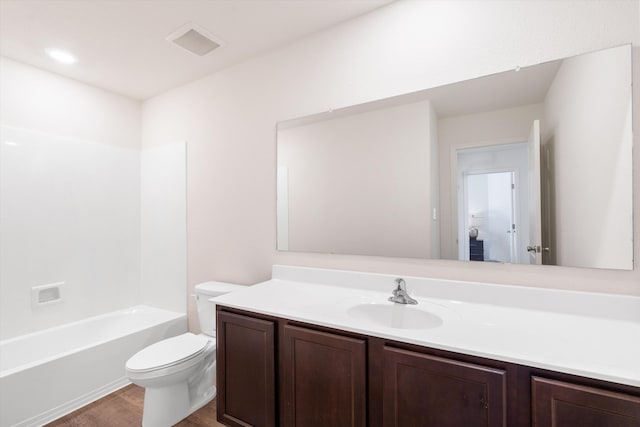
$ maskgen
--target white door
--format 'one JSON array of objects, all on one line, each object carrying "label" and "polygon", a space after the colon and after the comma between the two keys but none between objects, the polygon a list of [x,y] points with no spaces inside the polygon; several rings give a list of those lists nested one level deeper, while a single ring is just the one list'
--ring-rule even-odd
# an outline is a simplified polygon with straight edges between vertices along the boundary
[{"label": "white door", "polygon": [[528,160],[529,166],[528,170],[529,178],[529,230],[530,242],[522,242],[527,245],[527,250],[529,255],[528,264],[542,264],[542,247],[541,202],[541,176],[540,143],[540,124],[539,120],[534,120],[528,140]]}]

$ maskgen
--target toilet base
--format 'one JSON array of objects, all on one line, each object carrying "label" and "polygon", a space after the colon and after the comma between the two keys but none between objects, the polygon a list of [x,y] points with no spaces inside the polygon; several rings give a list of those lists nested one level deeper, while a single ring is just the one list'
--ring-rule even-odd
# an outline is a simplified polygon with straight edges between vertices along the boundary
[{"label": "toilet base", "polygon": [[184,381],[159,388],[146,387],[145,391],[142,427],[168,427],[173,425],[187,416],[189,408],[189,393],[187,381]]},{"label": "toilet base", "polygon": [[190,404],[189,387],[188,383],[185,381],[163,387],[157,388],[146,387],[145,391],[142,427],[169,427],[177,423],[205,405],[213,400],[216,395],[216,387],[212,386],[201,398],[192,405]]},{"label": "toilet base", "polygon": [[211,387],[199,401],[194,403],[189,412],[189,414],[190,414],[198,410],[203,407],[210,402],[215,398],[217,394],[217,390],[215,386]]}]

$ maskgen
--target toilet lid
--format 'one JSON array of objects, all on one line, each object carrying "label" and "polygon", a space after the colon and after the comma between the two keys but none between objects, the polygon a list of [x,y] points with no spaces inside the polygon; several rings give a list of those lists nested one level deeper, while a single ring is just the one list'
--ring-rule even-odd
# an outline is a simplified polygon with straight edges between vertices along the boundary
[{"label": "toilet lid", "polygon": [[181,335],[160,341],[138,352],[127,361],[126,368],[132,371],[147,371],[165,367],[179,363],[187,359],[191,359],[203,352],[209,342],[207,338],[190,333],[186,333]]}]

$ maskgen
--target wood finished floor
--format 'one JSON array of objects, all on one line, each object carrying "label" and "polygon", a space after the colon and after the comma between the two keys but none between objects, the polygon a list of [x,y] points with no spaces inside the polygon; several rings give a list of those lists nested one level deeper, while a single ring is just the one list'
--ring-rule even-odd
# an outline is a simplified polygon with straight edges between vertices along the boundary
[{"label": "wood finished floor", "polygon": [[[123,388],[46,425],[46,427],[133,427],[141,426],[144,396],[144,388],[132,384]],[[178,427],[213,427],[224,426],[216,421],[216,404],[215,399],[177,424]]]}]

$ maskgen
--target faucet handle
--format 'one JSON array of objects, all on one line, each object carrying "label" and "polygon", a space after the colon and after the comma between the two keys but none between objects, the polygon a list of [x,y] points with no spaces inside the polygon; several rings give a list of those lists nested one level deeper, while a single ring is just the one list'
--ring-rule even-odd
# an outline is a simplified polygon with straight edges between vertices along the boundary
[{"label": "faucet handle", "polygon": [[395,281],[397,285],[395,289],[391,292],[393,296],[389,298],[389,301],[402,304],[417,304],[417,300],[414,299],[409,296],[406,289],[406,282],[401,278],[396,278]]}]

